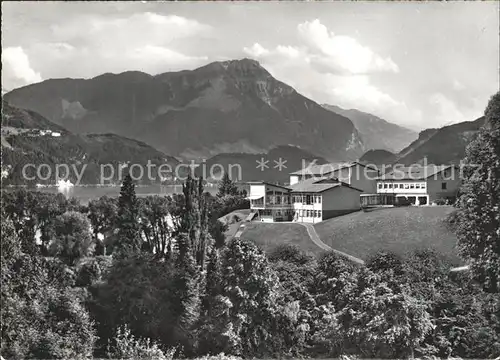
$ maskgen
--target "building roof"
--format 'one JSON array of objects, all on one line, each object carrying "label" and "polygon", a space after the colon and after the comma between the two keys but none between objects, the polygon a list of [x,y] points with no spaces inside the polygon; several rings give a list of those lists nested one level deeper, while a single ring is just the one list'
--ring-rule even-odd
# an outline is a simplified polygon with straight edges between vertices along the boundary
[{"label": "building roof", "polygon": [[350,186],[349,184],[339,181],[334,178],[323,177],[319,179],[313,179],[313,178],[301,181],[295,184],[290,187],[292,193],[300,193],[304,192],[315,193],[323,192],[334,188],[341,187],[347,187],[357,191],[363,191]]},{"label": "building roof", "polygon": [[350,162],[341,162],[324,164],[320,164],[310,163],[307,167],[297,171],[290,173],[290,175],[313,175],[317,176],[318,175],[323,176],[339,170],[341,169],[348,168],[358,165],[371,168],[374,170],[378,170],[375,167],[363,164],[356,161]]},{"label": "building roof", "polygon": [[249,181],[251,182],[247,182],[247,184],[252,185],[266,185],[281,188],[288,190],[290,190],[290,187],[285,186],[277,184],[269,183],[271,182],[257,181]]},{"label": "building roof", "polygon": [[390,172],[379,177],[378,180],[423,180],[442,172],[450,168],[456,168],[456,165],[442,165],[438,166],[434,165],[427,166],[416,165],[409,167],[400,167]]}]

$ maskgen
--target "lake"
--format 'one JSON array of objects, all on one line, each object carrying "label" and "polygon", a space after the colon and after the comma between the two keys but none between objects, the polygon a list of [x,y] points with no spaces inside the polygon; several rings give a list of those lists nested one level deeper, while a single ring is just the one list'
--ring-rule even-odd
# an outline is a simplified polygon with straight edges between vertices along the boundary
[{"label": "lake", "polygon": [[[97,199],[103,196],[115,197],[119,196],[121,187],[119,186],[76,186],[68,188],[60,189],[54,186],[55,187],[47,187],[37,188],[36,190],[41,192],[56,193],[62,193],[68,198],[76,198],[83,204],[87,204],[90,200]],[[182,193],[182,185],[158,185],[136,186],[135,190],[138,197],[152,195],[158,195],[162,196],[171,195],[177,193]],[[209,184],[205,186],[205,191],[206,191],[214,195],[217,193],[218,189],[216,185]]]}]

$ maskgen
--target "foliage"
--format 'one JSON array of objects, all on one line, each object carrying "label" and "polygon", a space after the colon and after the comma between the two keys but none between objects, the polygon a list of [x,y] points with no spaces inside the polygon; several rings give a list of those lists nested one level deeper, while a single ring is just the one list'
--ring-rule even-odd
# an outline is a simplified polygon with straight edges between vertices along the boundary
[{"label": "foliage", "polygon": [[217,197],[223,197],[228,195],[230,196],[234,196],[238,195],[238,189],[235,183],[231,180],[228,172],[224,172],[223,176],[219,183]]},{"label": "foliage", "polygon": [[[133,183],[129,179],[124,185],[120,200],[103,197],[84,208],[76,202],[52,195],[22,190],[3,194],[1,273],[2,356],[9,358],[135,358],[172,358],[176,347],[178,355],[190,357],[202,356],[207,360],[236,360],[235,356],[265,358],[337,357],[341,356],[390,358],[411,356],[432,357],[492,358],[500,356],[500,302],[497,294],[486,292],[465,274],[450,272],[451,260],[432,249],[421,249],[407,253],[378,252],[369,258],[366,266],[356,265],[334,252],[324,253],[316,259],[287,243],[290,233],[282,226],[273,241],[279,240],[268,257],[253,243],[237,239],[228,242],[212,240],[223,231],[217,216],[227,210],[245,203],[241,196],[214,197],[204,193],[201,179],[188,179],[182,195],[136,199]],[[89,250],[103,235],[107,254],[111,251],[110,240],[116,239],[119,251],[129,244],[125,256],[95,255]],[[462,227],[460,208],[448,223]],[[36,232],[42,232],[42,245],[36,245]],[[141,239],[141,243],[127,242],[131,239]]]},{"label": "foliage", "polygon": [[7,218],[2,217],[2,246],[6,245],[2,252],[1,296],[2,304],[1,312],[2,322],[2,356],[9,358],[86,358],[92,355],[95,339],[93,327],[93,321],[83,305],[82,295],[79,291],[72,288],[73,278],[70,269],[56,259],[22,253],[20,243]]},{"label": "foliage", "polygon": [[174,346],[175,324],[175,319],[182,314],[176,313],[173,307],[177,305],[176,293],[174,285],[175,267],[170,263],[158,261],[154,255],[149,253],[138,253],[122,258],[114,259],[112,266],[103,278],[102,282],[95,283],[90,289],[93,298],[89,301],[89,308],[96,321],[99,340],[96,354],[102,357],[108,342],[114,335],[115,329],[121,325],[127,324],[133,333],[138,337],[151,339],[166,346]]},{"label": "foliage", "polygon": [[93,253],[93,243],[90,231],[90,222],[86,216],[79,212],[73,211],[69,211],[57,217],[55,221],[54,230],[54,241],[50,243],[49,253],[53,256],[61,257],[68,265],[74,265],[77,260],[83,257],[88,256]]},{"label": "foliage", "polygon": [[385,358],[383,357],[398,358],[413,356],[415,350],[423,341],[425,337],[433,328],[430,316],[427,312],[424,304],[407,293],[404,288],[393,289],[377,275],[362,273],[363,278],[368,276],[368,281],[357,287],[356,294],[340,313],[340,319],[341,327],[345,337],[345,346],[351,351],[357,348],[363,356]]},{"label": "foliage", "polygon": [[117,219],[118,235],[118,241],[116,245],[119,254],[122,256],[133,254],[138,252],[141,250],[142,242],[140,235],[139,212],[139,207],[135,192],[135,186],[131,177],[128,173],[124,179],[121,189],[118,204],[118,215]]},{"label": "foliage", "polygon": [[172,252],[172,234],[174,230],[173,225],[169,224],[169,219],[171,218],[169,205],[172,198],[156,196],[149,196],[144,198],[140,199],[140,214],[141,222],[140,227],[143,240],[144,239],[145,243],[143,247],[148,251],[153,253],[160,257],[166,256]]},{"label": "foliage", "polygon": [[[88,215],[93,231],[93,237],[96,244],[96,255],[106,255],[106,240],[113,232],[117,221],[118,211],[118,204],[116,198],[112,198],[105,196],[103,196],[98,199],[89,201],[87,208],[88,210]],[[99,236],[100,234],[103,238],[102,242]]]},{"label": "foliage", "polygon": [[[49,246],[54,230],[54,219],[60,215],[67,211],[74,210],[75,204],[68,200],[61,194],[56,195],[28,190],[23,188],[13,191],[2,191],[2,205],[6,215],[12,220],[19,239],[21,240],[23,252],[34,254],[40,254],[47,255]],[[40,235],[41,246],[37,246],[36,239],[38,231]]]},{"label": "foliage", "polygon": [[366,265],[371,271],[376,272],[388,272],[392,271],[396,275],[401,275],[403,270],[403,261],[402,257],[395,253],[388,251],[378,251],[375,255],[370,256],[366,263]]},{"label": "foliage", "polygon": [[209,227],[209,212],[208,203],[209,195],[203,193],[203,178],[194,179],[189,176],[183,186],[183,192],[184,196],[182,205],[180,225],[176,235],[183,234],[187,236],[181,238],[187,243],[185,248],[191,251],[196,263],[201,269],[205,269],[205,261],[208,247],[212,240],[209,235],[208,229]]},{"label": "foliage", "polygon": [[290,262],[294,263],[298,265],[303,265],[313,260],[313,258],[301,251],[301,250],[297,245],[287,244],[283,244],[277,246],[268,256],[270,262],[281,261]]},{"label": "foliage", "polygon": [[332,251],[322,254],[319,259],[313,287],[316,291],[316,300],[319,305],[325,305],[331,302],[336,309],[339,310],[352,300],[354,287],[356,286],[356,267],[350,260]]},{"label": "foliage", "polygon": [[108,357],[111,359],[126,359],[128,360],[143,359],[168,360],[173,359],[173,355],[175,354],[175,349],[164,352],[157,343],[153,342],[149,338],[145,339],[137,338],[133,335],[128,327],[124,326],[118,328],[115,336],[113,340],[113,345],[108,346]]},{"label": "foliage", "polygon": [[109,270],[111,266],[111,257],[102,255],[100,256],[86,258],[79,262],[76,267],[76,281],[75,285],[82,287],[89,287],[97,282],[102,280],[103,276],[105,276]]},{"label": "foliage", "polygon": [[491,98],[485,111],[486,122],[489,128],[481,130],[479,136],[467,148],[465,162],[467,166],[465,172],[465,181],[461,190],[461,195],[458,201],[459,213],[459,225],[457,229],[459,251],[462,257],[469,262],[473,275],[483,283],[486,289],[492,292],[500,292],[500,217],[500,91]]}]

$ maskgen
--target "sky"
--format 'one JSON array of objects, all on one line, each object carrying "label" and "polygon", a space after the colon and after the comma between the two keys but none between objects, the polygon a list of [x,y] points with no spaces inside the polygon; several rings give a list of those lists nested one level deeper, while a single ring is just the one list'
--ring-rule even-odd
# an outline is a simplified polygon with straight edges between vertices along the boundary
[{"label": "sky", "polygon": [[135,69],[151,74],[197,68],[213,61],[247,58],[255,59],[275,77],[315,101],[368,112],[395,123],[417,130],[473,120],[482,115],[489,99],[499,88],[499,2],[183,2],[2,2],[2,90],[6,91],[52,78],[91,78],[107,72],[118,73]]}]

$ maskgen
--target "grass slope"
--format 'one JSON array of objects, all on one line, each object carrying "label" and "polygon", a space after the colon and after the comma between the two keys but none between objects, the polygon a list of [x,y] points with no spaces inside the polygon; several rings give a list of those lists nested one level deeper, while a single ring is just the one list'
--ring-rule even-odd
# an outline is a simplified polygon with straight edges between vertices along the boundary
[{"label": "grass slope", "polygon": [[379,250],[389,250],[401,254],[420,248],[433,248],[437,251],[449,257],[455,264],[461,264],[455,246],[457,241],[456,237],[447,227],[444,221],[447,215],[453,211],[453,206],[430,206],[427,207],[384,208],[376,209],[369,212],[358,212],[331,219],[315,225],[316,230],[322,241],[333,248],[347,253],[365,260]]},{"label": "grass slope", "polygon": [[241,237],[241,239],[248,240],[253,242],[260,247],[267,253],[269,253],[275,249],[278,245],[285,244],[291,244],[296,245],[302,249],[307,254],[316,256],[323,252],[323,250],[313,243],[310,238],[305,227],[299,224],[285,223],[277,223],[273,224],[269,223],[251,222],[253,223],[245,223],[246,228]]}]

